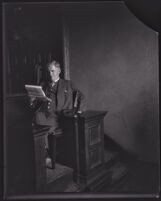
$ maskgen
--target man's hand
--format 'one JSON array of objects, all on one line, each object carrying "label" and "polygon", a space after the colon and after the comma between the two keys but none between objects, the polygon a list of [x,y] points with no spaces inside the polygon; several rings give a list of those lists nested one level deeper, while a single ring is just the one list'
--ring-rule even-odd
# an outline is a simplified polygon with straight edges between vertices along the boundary
[{"label": "man's hand", "polygon": [[38,101],[38,99],[42,101],[48,102],[52,102],[52,100],[51,99],[47,97],[39,98],[32,96],[30,96],[30,106],[33,106],[33,102],[37,99]]},{"label": "man's hand", "polygon": [[36,97],[32,96],[30,96],[30,101],[29,99],[30,103],[30,106],[32,106],[34,101],[36,100]]},{"label": "man's hand", "polygon": [[45,101],[52,102],[52,99],[48,98],[49,97],[45,97],[43,100]]}]

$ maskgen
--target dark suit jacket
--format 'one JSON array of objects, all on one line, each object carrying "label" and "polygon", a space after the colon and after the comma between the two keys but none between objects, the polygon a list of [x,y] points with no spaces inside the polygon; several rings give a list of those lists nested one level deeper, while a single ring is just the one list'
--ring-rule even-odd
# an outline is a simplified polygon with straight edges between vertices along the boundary
[{"label": "dark suit jacket", "polygon": [[[47,96],[48,97],[52,99],[52,101],[50,104],[47,102],[43,102],[39,103],[39,106],[35,114],[35,123],[41,125],[46,125],[51,126],[53,130],[59,127],[59,121],[60,113],[64,110],[69,109],[73,109],[74,103],[76,96],[76,91],[77,93],[77,108],[81,110],[84,110],[85,108],[85,100],[84,96],[79,90],[74,87],[71,81],[67,80],[59,79],[59,80],[56,86],[55,95],[53,95],[54,91],[50,85],[50,83],[43,83],[41,84],[45,93]],[[56,104],[55,102],[56,100]]]}]

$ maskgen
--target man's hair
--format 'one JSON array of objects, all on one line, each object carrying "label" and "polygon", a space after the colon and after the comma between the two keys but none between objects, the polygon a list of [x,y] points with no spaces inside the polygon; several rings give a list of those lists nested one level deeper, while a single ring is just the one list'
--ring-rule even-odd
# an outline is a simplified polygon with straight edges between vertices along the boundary
[{"label": "man's hair", "polygon": [[47,64],[47,67],[52,66],[54,65],[55,67],[60,69],[60,63],[55,60],[52,61]]}]

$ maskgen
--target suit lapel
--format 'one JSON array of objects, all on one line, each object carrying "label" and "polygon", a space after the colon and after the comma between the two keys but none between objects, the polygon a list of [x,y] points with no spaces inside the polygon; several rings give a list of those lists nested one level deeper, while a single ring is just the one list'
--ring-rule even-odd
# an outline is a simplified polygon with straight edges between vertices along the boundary
[{"label": "suit lapel", "polygon": [[58,102],[57,108],[58,110],[63,108],[63,106],[65,103],[65,93],[66,85],[64,80],[60,79],[58,84],[57,93],[57,104]]}]

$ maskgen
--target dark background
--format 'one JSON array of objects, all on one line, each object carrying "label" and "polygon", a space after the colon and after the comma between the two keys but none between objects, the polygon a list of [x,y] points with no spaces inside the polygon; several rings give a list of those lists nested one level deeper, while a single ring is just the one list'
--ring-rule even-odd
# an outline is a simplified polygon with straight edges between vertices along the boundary
[{"label": "dark background", "polygon": [[[110,135],[111,131],[111,137],[124,148],[135,153],[140,156],[142,160],[150,161],[158,164],[159,148],[158,144],[159,140],[158,131],[153,132],[154,129],[158,129],[158,70],[156,61],[158,55],[156,31],[160,32],[160,1],[129,1],[124,2],[138,19],[142,21],[145,25],[139,22],[123,5],[116,13],[109,9],[109,13],[103,12],[107,9],[103,6],[87,6],[85,13],[81,13],[81,5],[76,5],[77,9],[73,10],[74,17],[69,22],[72,33],[70,50],[71,78],[85,93],[90,101],[91,95],[87,89],[95,87],[99,94],[92,93],[92,101],[88,104],[92,108],[107,110],[112,108],[114,112],[113,116],[109,116],[105,122],[106,134]],[[24,89],[21,88],[24,78],[19,86],[17,77],[25,78],[27,82],[34,83],[34,77],[32,78],[34,71],[32,67],[34,63],[34,56],[39,61],[39,54],[41,54],[41,63],[45,62],[44,55],[48,55],[51,51],[56,53],[51,56],[62,61],[62,49],[58,50],[62,43],[61,37],[56,36],[52,37],[55,29],[60,31],[56,33],[61,33],[61,27],[59,30],[59,23],[57,23],[60,19],[54,18],[50,21],[51,16],[58,16],[57,8],[54,13],[50,10],[51,6],[47,7],[46,18],[44,18],[44,8],[39,8],[39,13],[35,13],[34,9],[28,9],[31,11],[28,15],[26,24],[22,18],[17,15],[17,19],[24,23],[24,28],[28,25],[29,34],[25,29],[18,31],[23,40],[19,40],[18,36],[13,32],[17,30],[11,26],[6,27],[12,31],[6,32],[12,34],[7,36],[9,41],[11,36],[13,40],[8,44],[10,52],[33,56],[29,59],[22,69],[26,69],[26,65],[29,66],[27,71],[11,68],[12,76],[7,78],[7,85],[8,89],[6,102],[7,106],[8,116],[11,120],[7,119],[9,137],[8,144],[5,146],[9,148],[8,167],[8,177],[9,193],[13,193],[20,190],[26,192],[27,188],[33,181],[29,179],[30,174],[26,174],[28,168],[32,169],[32,165],[28,167],[29,162],[23,154],[29,151],[28,146],[24,147],[22,141],[26,142],[31,140],[31,136],[27,136],[28,130],[24,131],[24,127],[23,123],[27,115],[22,118],[24,111],[27,112],[26,103],[23,98]],[[103,89],[109,92],[105,97],[103,105],[98,105],[102,101],[101,96],[107,92],[102,91],[102,86],[106,86],[106,81],[108,81],[107,86]],[[108,123],[110,119],[113,123],[113,126],[109,132],[108,128]],[[84,75],[78,76],[78,69],[84,69]],[[26,178],[26,186],[21,186],[22,179]],[[101,78],[99,85],[95,85],[93,81]],[[22,119],[17,128],[14,122],[18,122],[17,119]],[[84,80],[84,85],[79,85],[79,79]],[[104,51],[108,53],[107,58],[103,57]],[[123,59],[126,54],[127,58],[127,64]],[[14,25],[18,24],[16,20],[12,19]],[[113,132],[113,128],[118,128],[118,131]],[[88,87],[88,82],[90,77],[90,87]],[[21,13],[21,11],[14,10],[14,12]],[[132,38],[135,38],[134,42],[130,42]],[[126,105],[126,103],[133,103],[133,105]],[[20,75],[16,75],[17,72],[23,73]],[[13,44],[11,45],[12,41],[15,44],[15,50]],[[25,48],[28,52],[22,52]],[[113,65],[117,67],[114,71]],[[121,75],[124,78],[122,83]],[[11,80],[10,87],[8,80]],[[106,22],[104,17],[108,17]],[[121,23],[117,23],[119,18]],[[104,25],[108,21],[108,26]],[[114,37],[112,42],[110,37]],[[53,47],[57,47],[55,52]],[[120,60],[115,60],[116,56]],[[155,31],[149,29],[149,27],[155,30]],[[117,48],[112,51],[111,48]],[[101,70],[98,71],[98,65]],[[41,35],[39,29],[42,30]],[[124,66],[123,71],[121,66]],[[107,73],[107,78],[104,74]],[[132,86],[127,84],[132,83]],[[30,149],[31,154],[33,149]],[[134,52],[133,47],[136,48]],[[152,101],[150,97],[154,98]],[[32,159],[28,156],[30,161]]]}]

